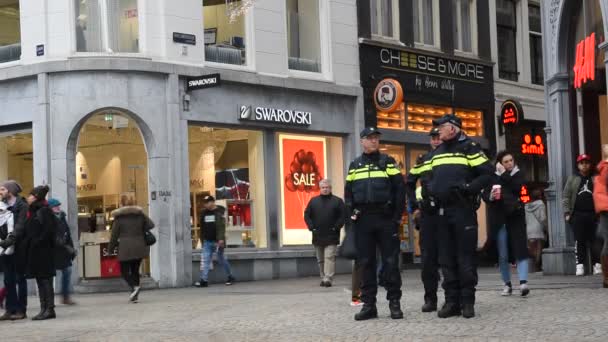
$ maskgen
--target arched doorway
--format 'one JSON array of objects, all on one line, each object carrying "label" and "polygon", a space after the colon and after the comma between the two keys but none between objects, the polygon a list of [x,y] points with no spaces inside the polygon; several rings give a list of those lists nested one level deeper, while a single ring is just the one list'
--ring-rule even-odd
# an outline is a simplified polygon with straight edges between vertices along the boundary
[{"label": "arched doorway", "polygon": [[[81,279],[98,279],[115,278],[120,276],[120,269],[115,251],[108,250],[108,244],[111,234],[112,217],[111,212],[120,207],[130,205],[140,206],[147,213],[149,208],[148,185],[148,155],[139,126],[135,120],[124,111],[113,109],[107,109],[95,113],[83,123],[78,134],[75,152],[75,179],[78,220],[78,239],[80,243],[79,264],[79,275]],[[147,259],[142,265],[141,274],[150,275],[150,263]]]}]

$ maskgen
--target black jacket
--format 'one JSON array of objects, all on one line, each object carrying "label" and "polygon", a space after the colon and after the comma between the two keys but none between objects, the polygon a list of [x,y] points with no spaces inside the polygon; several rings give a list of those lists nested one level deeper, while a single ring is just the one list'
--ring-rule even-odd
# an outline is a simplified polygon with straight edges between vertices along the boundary
[{"label": "black jacket", "polygon": [[71,235],[70,228],[67,222],[65,212],[61,212],[57,215],[55,215],[57,221],[56,242],[54,253],[54,259],[56,270],[62,270],[72,265],[72,261],[75,256],[75,251],[73,241]]},{"label": "black jacket", "polygon": [[42,201],[37,201],[29,207],[26,221],[24,227],[24,233],[22,246],[25,248],[26,254],[24,273],[27,279],[36,278],[51,278],[55,276],[54,251],[56,240],[57,221],[51,209]]},{"label": "black jacket", "polygon": [[[431,166],[431,162],[433,154],[433,150],[418,157],[416,164],[409,172],[406,178],[406,191],[409,204],[412,210],[423,209],[427,212],[431,210],[431,200],[428,187],[432,177]],[[421,185],[422,201],[417,198],[416,194],[417,182],[420,180]]]},{"label": "black jacket", "polygon": [[[527,240],[524,205],[520,200],[520,194],[521,188],[525,183],[525,175],[518,169],[514,172],[505,172],[500,176],[496,174],[493,175],[491,184],[486,187],[481,196],[488,205],[489,241],[489,246],[493,246],[500,228],[504,225],[506,226],[509,243],[509,257],[511,261],[515,261],[524,259],[528,257]],[[493,185],[501,185],[501,199],[490,201],[490,193]]]},{"label": "black jacket", "polygon": [[345,205],[342,199],[330,194],[331,195],[320,195],[313,198],[309,201],[304,213],[304,218],[308,228],[313,234],[313,244],[316,246],[339,245],[340,229],[345,223],[346,212]]},{"label": "black jacket", "polygon": [[382,208],[395,224],[400,223],[403,212],[405,209],[405,193],[404,180],[402,175],[397,167],[396,161],[391,157],[377,152],[369,154],[364,153],[350,164],[345,184],[345,202],[349,216],[355,208],[365,212],[365,208],[375,207],[375,209]]},{"label": "black jacket", "polygon": [[435,150],[431,161],[432,177],[429,186],[430,193],[438,202],[440,206],[470,208],[473,203],[474,199],[491,181],[494,168],[477,143],[468,138],[464,133],[452,139],[444,142]]}]

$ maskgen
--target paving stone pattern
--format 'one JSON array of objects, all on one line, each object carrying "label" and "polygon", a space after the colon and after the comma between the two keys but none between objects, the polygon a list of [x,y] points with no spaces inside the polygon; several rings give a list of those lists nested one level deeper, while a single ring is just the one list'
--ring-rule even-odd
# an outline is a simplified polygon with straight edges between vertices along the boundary
[{"label": "paving stone pattern", "polygon": [[[528,298],[519,297],[516,290],[512,297],[500,297],[499,275],[493,269],[481,274],[476,308],[478,316],[473,319],[456,318],[438,319],[435,313],[425,314],[420,312],[423,291],[419,279],[419,271],[412,270],[403,273],[405,288],[405,320],[390,320],[384,291],[379,292],[379,319],[363,322],[354,322],[353,316],[359,309],[350,307],[350,276],[338,276],[332,288],[320,288],[316,278],[240,283],[231,286],[215,285],[205,289],[192,288],[148,291],[142,293],[138,304],[127,304],[128,293],[83,295],[76,297],[78,305],[71,307],[57,306],[58,319],[44,322],[0,322],[0,341],[345,341],[608,341],[608,290],[600,288],[600,277],[544,277],[539,274],[532,275],[530,280],[532,292]],[[30,317],[38,312],[37,298],[30,297]]]}]

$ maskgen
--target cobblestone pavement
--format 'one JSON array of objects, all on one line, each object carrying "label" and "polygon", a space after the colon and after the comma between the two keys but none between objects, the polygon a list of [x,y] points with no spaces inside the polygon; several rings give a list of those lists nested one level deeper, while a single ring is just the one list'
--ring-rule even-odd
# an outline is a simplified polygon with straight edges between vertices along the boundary
[{"label": "cobblestone pavement", "polygon": [[[551,277],[531,274],[531,294],[527,299],[516,295],[504,298],[499,295],[499,276],[493,269],[482,272],[478,289],[477,317],[473,319],[456,318],[440,319],[434,314],[422,314],[419,309],[423,302],[418,270],[403,272],[404,288],[405,320],[390,320],[384,291],[379,292],[379,319],[363,322],[354,322],[353,316],[359,309],[350,307],[350,276],[338,276],[332,288],[320,288],[316,278],[239,283],[230,287],[215,285],[205,289],[191,288],[142,292],[139,304],[127,304],[127,293],[85,295],[77,296],[78,305],[71,307],[57,306],[58,319],[44,322],[23,321],[15,322],[0,322],[0,341],[305,341],[572,341],[608,341],[608,290],[600,288],[600,277]],[[30,316],[38,311],[36,298],[30,297]]]}]

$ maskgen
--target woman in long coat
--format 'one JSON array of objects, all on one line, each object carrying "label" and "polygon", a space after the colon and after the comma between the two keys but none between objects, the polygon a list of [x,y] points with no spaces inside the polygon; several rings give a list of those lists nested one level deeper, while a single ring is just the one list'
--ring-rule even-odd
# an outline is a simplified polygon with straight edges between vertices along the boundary
[{"label": "woman in long coat", "polygon": [[56,317],[54,309],[54,298],[53,277],[55,276],[54,253],[56,234],[56,220],[53,213],[50,209],[45,198],[49,190],[47,185],[35,187],[30,193],[27,199],[29,206],[24,227],[24,234],[23,245],[26,249],[25,270],[26,279],[36,279],[41,307],[40,313],[31,319],[35,320],[41,320],[52,319]]},{"label": "woman in long coat", "polygon": [[520,294],[526,297],[529,293],[528,282],[529,256],[527,246],[527,237],[524,206],[520,199],[520,191],[525,182],[525,177],[517,166],[511,153],[504,151],[499,153],[497,157],[496,172],[492,185],[483,191],[483,198],[488,203],[490,231],[489,238],[495,241],[498,252],[498,261],[502,279],[505,284],[501,295],[506,296],[512,295],[512,289],[510,265],[510,261],[516,261],[520,284]]},{"label": "woman in long coat", "polygon": [[129,299],[132,302],[137,302],[140,289],[140,279],[139,270],[142,260],[149,256],[149,247],[146,245],[144,236],[145,232],[154,228],[154,224],[148,216],[143,212],[142,208],[135,206],[125,206],[112,212],[113,219],[111,239],[108,250],[113,251],[118,247],[118,258],[120,262],[122,276],[132,290]]}]

